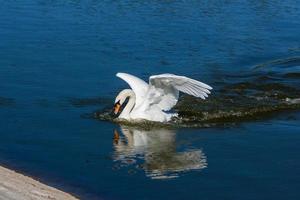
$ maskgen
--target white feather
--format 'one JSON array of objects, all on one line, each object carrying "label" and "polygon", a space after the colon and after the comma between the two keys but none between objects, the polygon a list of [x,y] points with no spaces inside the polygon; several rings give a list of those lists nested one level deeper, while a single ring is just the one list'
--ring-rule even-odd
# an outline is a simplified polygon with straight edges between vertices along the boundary
[{"label": "white feather", "polygon": [[128,83],[128,84],[131,88],[135,94],[136,96],[136,105],[138,105],[142,104],[147,93],[148,87],[149,87],[147,83],[141,79],[135,76],[125,73],[117,73],[116,76],[122,79],[126,82]]},{"label": "white feather", "polygon": [[149,84],[142,80],[132,75],[124,73],[117,73],[117,76],[127,82],[132,89],[135,94],[136,98],[135,106],[130,114],[131,119],[136,119],[140,118],[155,121],[166,121],[170,120],[171,116],[163,111],[168,111],[175,106],[178,100],[179,96],[179,91],[203,99],[207,98],[212,88],[208,85],[199,81],[184,76],[180,76],[172,74],[166,74],[154,75],[149,78]]},{"label": "white feather", "polygon": [[176,105],[178,98],[178,92],[180,91],[187,94],[204,99],[210,94],[210,90],[213,88],[208,85],[199,81],[194,80],[184,76],[179,76],[172,74],[162,74],[160,75],[154,75],[149,78],[149,83],[155,87],[153,88],[162,88],[164,92],[161,95],[161,101],[162,102],[158,103],[161,108],[166,111],[171,109],[172,107]]}]

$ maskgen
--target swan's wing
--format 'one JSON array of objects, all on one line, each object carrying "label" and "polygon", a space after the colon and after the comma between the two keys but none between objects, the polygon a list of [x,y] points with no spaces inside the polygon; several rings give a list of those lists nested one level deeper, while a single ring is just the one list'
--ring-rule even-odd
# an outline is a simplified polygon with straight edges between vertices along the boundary
[{"label": "swan's wing", "polygon": [[117,73],[116,76],[122,79],[126,82],[128,83],[128,84],[131,88],[135,94],[136,96],[136,105],[138,105],[142,103],[146,94],[148,89],[148,85],[146,82],[139,78],[135,76],[125,73]]},{"label": "swan's wing", "polygon": [[147,96],[148,100],[151,105],[157,104],[161,109],[166,111],[170,109],[177,104],[179,91],[197,97],[204,99],[210,94],[211,87],[208,85],[199,81],[183,76],[179,76],[172,74],[162,74],[160,75],[155,75],[150,77],[149,80],[150,89]]}]

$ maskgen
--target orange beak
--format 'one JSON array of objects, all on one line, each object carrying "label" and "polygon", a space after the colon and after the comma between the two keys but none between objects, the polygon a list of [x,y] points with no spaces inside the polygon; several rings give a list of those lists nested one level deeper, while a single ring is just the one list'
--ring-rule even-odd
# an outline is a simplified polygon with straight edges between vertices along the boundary
[{"label": "orange beak", "polygon": [[119,102],[117,102],[114,106],[113,110],[114,108],[114,114],[117,115],[119,113],[121,106]]}]

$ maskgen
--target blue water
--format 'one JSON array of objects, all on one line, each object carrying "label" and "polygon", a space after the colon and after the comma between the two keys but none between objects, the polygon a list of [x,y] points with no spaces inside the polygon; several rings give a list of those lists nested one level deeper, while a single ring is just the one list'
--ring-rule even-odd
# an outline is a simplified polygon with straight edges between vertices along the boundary
[{"label": "blue water", "polygon": [[[300,199],[300,193],[300,115],[298,111],[289,111],[267,118],[208,128],[184,128],[168,130],[150,130],[146,131],[123,127],[110,122],[100,121],[84,116],[97,110],[112,105],[115,95],[128,85],[115,77],[115,73],[122,71],[147,79],[150,75],[168,72],[192,77],[218,88],[222,83],[224,75],[248,72],[256,66],[283,59],[300,57],[300,2],[288,0],[283,2],[274,0],[266,1],[253,0],[231,1],[97,1],[81,0],[75,1],[7,0],[0,3],[0,162],[5,165],[72,193],[84,199],[273,199]],[[115,130],[121,135],[121,140],[117,145],[112,141]],[[291,64],[293,69],[300,69],[300,60]]]}]

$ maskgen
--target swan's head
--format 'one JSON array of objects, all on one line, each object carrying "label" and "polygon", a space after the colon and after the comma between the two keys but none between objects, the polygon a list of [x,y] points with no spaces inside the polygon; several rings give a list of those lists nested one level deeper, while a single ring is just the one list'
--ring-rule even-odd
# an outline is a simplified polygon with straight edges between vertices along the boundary
[{"label": "swan's head", "polygon": [[123,90],[119,93],[115,99],[115,103],[113,109],[113,113],[116,115],[120,114],[122,111],[122,110],[126,105],[128,98],[132,96],[133,91],[130,89],[125,89]]}]

